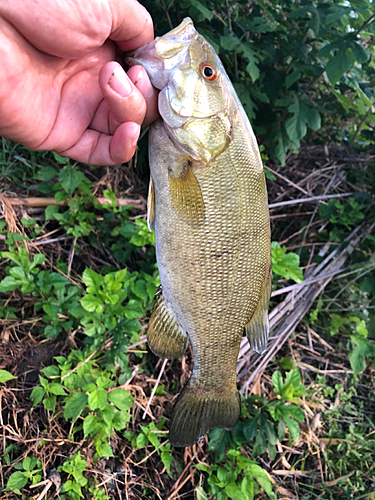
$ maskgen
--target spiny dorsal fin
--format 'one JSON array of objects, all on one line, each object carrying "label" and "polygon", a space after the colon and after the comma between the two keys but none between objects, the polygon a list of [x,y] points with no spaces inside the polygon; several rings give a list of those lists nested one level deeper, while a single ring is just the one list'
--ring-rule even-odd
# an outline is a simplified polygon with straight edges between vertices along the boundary
[{"label": "spiny dorsal fin", "polygon": [[188,160],[177,175],[171,170],[168,175],[172,202],[179,215],[192,225],[196,225],[201,224],[204,220],[204,203],[202,193],[197,179],[193,172]]},{"label": "spiny dorsal fin", "polygon": [[264,282],[259,302],[257,307],[250,321],[245,327],[246,333],[251,347],[260,354],[266,350],[268,341],[269,329],[268,308],[272,285],[272,270],[270,266],[269,272]]},{"label": "spiny dorsal fin", "polygon": [[156,355],[163,358],[172,359],[181,358],[186,350],[187,344],[187,337],[181,330],[175,319],[173,314],[167,306],[163,298],[162,293],[157,296],[148,325],[147,338],[148,344],[152,352]]},{"label": "spiny dorsal fin", "polygon": [[147,222],[149,230],[152,231],[154,227],[155,219],[155,191],[154,184],[152,178],[153,177],[150,177],[147,204]]}]

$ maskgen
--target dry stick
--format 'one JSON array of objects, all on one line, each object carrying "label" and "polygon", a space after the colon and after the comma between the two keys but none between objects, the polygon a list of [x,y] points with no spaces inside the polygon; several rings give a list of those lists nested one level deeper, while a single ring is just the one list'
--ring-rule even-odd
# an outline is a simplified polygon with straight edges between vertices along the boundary
[{"label": "dry stick", "polygon": [[147,405],[143,415],[142,418],[144,420],[149,410],[151,403],[156,391],[167,362],[168,360],[166,359],[165,358],[157,379],[157,380],[153,389]]},{"label": "dry stick", "polygon": [[[55,198],[48,197],[46,198],[6,198],[11,206],[43,207],[51,205],[57,205],[62,206],[67,204],[71,200],[69,199],[59,202],[56,201]],[[116,199],[116,206],[133,206],[138,207],[144,205],[144,200],[140,198],[136,199],[128,198],[124,199]],[[103,205],[108,204],[112,204],[111,200],[104,197],[96,197],[95,199],[98,203]]]},{"label": "dry stick", "polygon": [[350,193],[334,194],[329,195],[313,196],[313,197],[290,200],[285,201],[271,204],[268,205],[270,209],[284,206],[291,205],[308,202],[317,201],[322,201],[330,199],[345,197],[352,196],[356,193],[353,192],[348,192]]},{"label": "dry stick", "polygon": [[280,178],[286,182],[290,185],[299,190],[303,193],[305,194],[309,194],[307,191],[287,178],[276,171],[269,167],[266,166],[264,167],[276,176]]},{"label": "dry stick", "polygon": [[[355,246],[361,238],[365,227],[362,225],[355,228],[339,247],[335,248],[320,264],[314,267],[308,275],[310,279],[321,278],[309,287],[303,287],[296,291],[289,293],[285,300],[273,309],[270,314],[270,327],[274,332],[275,339],[271,342],[267,353],[262,357],[252,352],[250,346],[245,340],[241,347],[242,358],[239,359],[237,366],[237,380],[241,379],[248,373],[250,369],[256,366],[252,374],[242,386],[240,392],[245,392],[260,371],[264,370],[270,360],[282,346],[296,326],[312,305],[314,300],[321,292],[333,277],[334,271],[342,267],[348,255],[353,251]],[[251,357],[255,356],[255,360],[249,363]],[[348,247],[344,248],[347,242],[349,242]],[[293,307],[293,302],[298,305]]]}]

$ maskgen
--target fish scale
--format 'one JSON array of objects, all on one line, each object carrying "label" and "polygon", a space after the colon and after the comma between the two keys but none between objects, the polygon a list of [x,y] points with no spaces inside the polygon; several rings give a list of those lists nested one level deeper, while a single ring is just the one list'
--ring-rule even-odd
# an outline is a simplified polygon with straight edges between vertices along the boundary
[{"label": "fish scale", "polygon": [[[149,321],[148,344],[158,356],[170,358],[183,356],[189,338],[192,346],[194,366],[191,378],[180,394],[174,407],[169,437],[173,445],[180,446],[192,445],[214,427],[232,428],[239,418],[240,402],[236,384],[236,363],[244,329],[253,348],[260,352],[265,349],[268,335],[268,319],[267,312],[271,286],[270,247],[270,228],[265,179],[257,143],[246,115],[215,51],[195,30],[191,20],[186,19],[180,26],[135,53],[133,61],[143,64],[153,82],[161,91],[159,98],[162,119],[151,125],[149,139],[149,155],[151,175],[148,215],[150,227],[155,227],[156,252],[162,286]],[[203,64],[212,66],[213,81],[207,81],[201,69]],[[167,60],[164,74],[160,63]]]}]

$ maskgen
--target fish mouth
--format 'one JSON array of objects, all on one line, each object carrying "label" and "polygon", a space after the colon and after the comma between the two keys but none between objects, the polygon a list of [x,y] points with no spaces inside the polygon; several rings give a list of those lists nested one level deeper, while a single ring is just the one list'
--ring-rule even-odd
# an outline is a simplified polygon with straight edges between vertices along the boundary
[{"label": "fish mouth", "polygon": [[133,56],[125,58],[125,63],[130,66],[138,64],[142,65],[147,72],[152,83],[157,89],[162,90],[168,83],[171,72],[177,67],[189,63],[189,48],[192,38],[197,35],[193,22],[190,18],[185,18],[181,24],[163,36],[157,38],[148,44],[136,50]]}]

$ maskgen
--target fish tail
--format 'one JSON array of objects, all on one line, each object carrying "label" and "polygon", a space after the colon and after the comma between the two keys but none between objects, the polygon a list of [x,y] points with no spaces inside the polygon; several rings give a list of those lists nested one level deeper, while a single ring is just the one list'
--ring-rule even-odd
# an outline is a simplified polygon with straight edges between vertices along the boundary
[{"label": "fish tail", "polygon": [[209,390],[195,382],[189,382],[180,393],[173,410],[171,427],[169,433],[169,439],[172,445],[180,447],[191,446],[203,438],[208,431],[214,428],[223,428],[229,430],[235,426],[240,416],[240,397],[235,384],[229,389],[224,392]]}]

